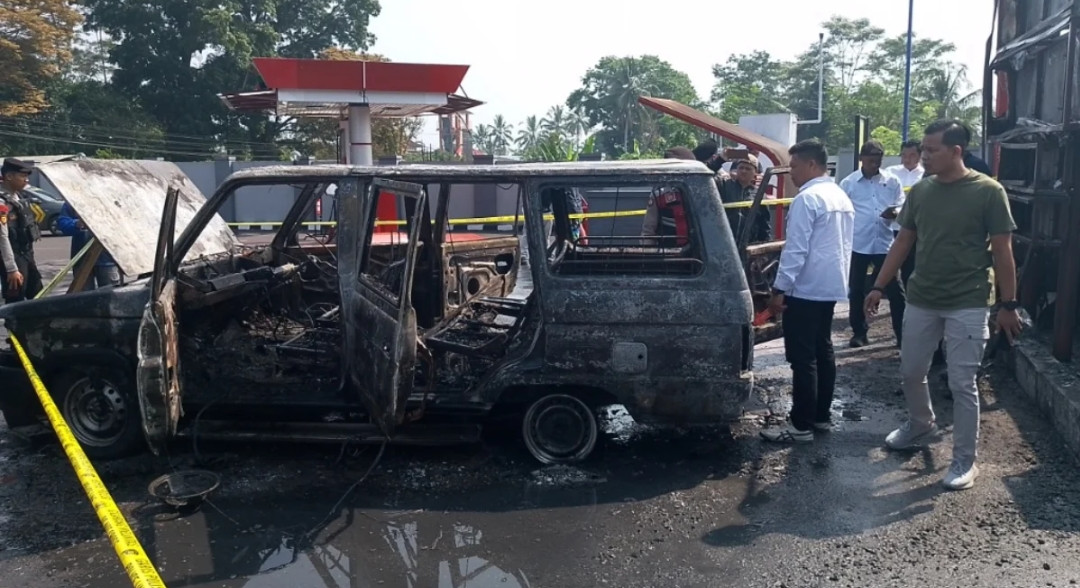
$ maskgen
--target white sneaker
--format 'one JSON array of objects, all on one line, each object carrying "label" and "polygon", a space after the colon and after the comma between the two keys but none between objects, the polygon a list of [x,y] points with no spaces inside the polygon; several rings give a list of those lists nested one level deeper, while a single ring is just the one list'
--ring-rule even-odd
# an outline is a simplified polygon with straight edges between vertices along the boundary
[{"label": "white sneaker", "polygon": [[938,429],[936,424],[932,423],[927,427],[914,428],[910,421],[907,421],[899,428],[890,433],[886,438],[885,443],[890,449],[899,450],[909,449],[927,444],[925,443],[938,434]]},{"label": "white sneaker", "polygon": [[780,443],[808,443],[814,441],[813,430],[801,431],[789,425],[788,426],[760,431],[760,436],[764,439],[768,441]]},{"label": "white sneaker", "polygon": [[968,463],[956,460],[954,460],[951,465],[949,470],[942,482],[945,487],[950,490],[963,490],[972,488],[979,473],[977,466],[973,463]]}]

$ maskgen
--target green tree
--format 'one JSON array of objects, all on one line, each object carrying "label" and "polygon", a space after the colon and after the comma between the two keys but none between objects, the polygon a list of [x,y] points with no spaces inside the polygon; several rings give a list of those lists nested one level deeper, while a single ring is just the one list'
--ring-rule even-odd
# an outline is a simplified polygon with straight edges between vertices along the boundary
[{"label": "green tree", "polygon": [[489,155],[495,155],[497,151],[497,147],[495,142],[493,129],[490,125],[484,124],[479,124],[476,128],[471,130],[471,140],[473,149]]},{"label": "green tree", "polygon": [[785,97],[783,91],[782,80],[776,73],[783,71],[783,63],[773,59],[769,53],[762,51],[756,51],[749,54],[732,55],[724,65],[718,64],[713,66],[713,74],[716,79],[711,94],[711,100],[718,109],[718,117],[726,121],[737,123],[742,115],[765,114],[789,111],[788,106],[783,101]]},{"label": "green tree", "polygon": [[110,86],[99,81],[87,80],[82,82],[54,84],[51,89],[48,108],[34,116],[0,119],[0,131],[7,131],[7,137],[2,132],[4,151],[24,154],[93,153],[100,149],[131,158],[171,157],[186,158],[197,156],[211,148],[212,144],[199,137],[166,137],[156,120],[136,104],[120,94]]},{"label": "green tree", "polygon": [[541,119],[540,124],[542,132],[547,136],[554,136],[564,137],[571,134],[569,131],[569,121],[566,108],[560,105],[555,105],[549,109],[546,115]]},{"label": "green tree", "polygon": [[367,49],[374,39],[368,30],[369,20],[380,12],[378,0],[338,2],[331,0],[229,0],[225,2],[206,0],[163,0],[148,3],[141,0],[85,0],[88,31],[101,31],[117,43],[109,53],[116,66],[111,83],[123,94],[141,104],[158,119],[168,133],[203,136],[224,143],[245,141],[252,156],[275,156],[279,150],[272,147],[293,121],[258,115],[240,115],[228,112],[216,95],[222,91],[253,89],[258,78],[250,59],[257,56],[314,57],[327,47],[341,47],[351,50]]},{"label": "green tree", "polygon": [[528,152],[533,149],[540,143],[542,133],[540,124],[536,116],[534,115],[526,118],[526,119],[519,131],[515,143],[520,153]]},{"label": "green tree", "polygon": [[590,127],[599,127],[597,138],[598,149],[614,157],[631,150],[635,140],[647,151],[694,136],[696,132],[692,128],[669,117],[664,117],[640,105],[637,99],[643,95],[668,98],[693,106],[700,106],[700,100],[687,75],[674,69],[669,63],[651,55],[639,57],[604,57],[582,77],[582,86],[568,97],[567,104],[571,110],[580,111],[588,120]]},{"label": "green tree", "polygon": [[503,115],[500,114],[495,116],[490,127],[492,147],[493,147],[492,153],[496,155],[509,155],[510,147],[513,143],[513,126],[506,121]]},{"label": "green tree", "polygon": [[886,155],[899,155],[901,150],[902,140],[901,133],[893,128],[882,126],[878,126],[872,130],[870,137],[882,143]]}]

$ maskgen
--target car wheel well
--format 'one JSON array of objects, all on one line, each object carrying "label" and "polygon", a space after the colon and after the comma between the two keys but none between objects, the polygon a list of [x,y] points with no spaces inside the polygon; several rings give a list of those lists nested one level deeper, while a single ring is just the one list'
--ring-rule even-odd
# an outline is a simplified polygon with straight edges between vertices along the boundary
[{"label": "car wheel well", "polygon": [[553,394],[564,394],[577,398],[594,410],[600,407],[620,403],[615,395],[605,389],[597,387],[576,385],[532,385],[528,386],[516,386],[505,389],[499,396],[494,409],[499,412],[524,412],[535,401],[545,396]]}]

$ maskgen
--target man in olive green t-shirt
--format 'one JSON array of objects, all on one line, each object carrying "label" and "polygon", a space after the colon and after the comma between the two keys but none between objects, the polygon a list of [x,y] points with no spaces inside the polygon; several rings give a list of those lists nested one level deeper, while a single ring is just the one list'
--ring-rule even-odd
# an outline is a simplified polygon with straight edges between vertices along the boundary
[{"label": "man in olive green t-shirt", "polygon": [[1016,228],[1004,188],[992,178],[967,168],[962,161],[971,135],[963,123],[949,119],[932,123],[924,132],[922,159],[927,177],[912,187],[899,219],[901,230],[865,303],[867,313],[875,313],[887,283],[896,275],[917,239],[915,270],[908,283],[901,353],[901,373],[910,419],[886,438],[886,445],[894,450],[916,447],[938,433],[927,383],[927,373],[940,339],[945,336],[949,386],[954,399],[953,459],[943,484],[954,491],[972,487],[979,471],[975,465],[979,427],[979,400],[976,379],[989,334],[989,307],[995,304],[994,277],[1000,286],[1002,303],[996,321],[1011,341],[1021,331],[1016,299],[1016,270],[1012,250],[1012,231]]}]

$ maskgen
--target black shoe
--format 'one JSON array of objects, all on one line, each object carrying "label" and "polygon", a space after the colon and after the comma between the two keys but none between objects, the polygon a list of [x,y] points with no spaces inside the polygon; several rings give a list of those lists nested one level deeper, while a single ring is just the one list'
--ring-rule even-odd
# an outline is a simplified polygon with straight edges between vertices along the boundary
[{"label": "black shoe", "polygon": [[869,345],[868,339],[866,335],[855,335],[850,341],[849,346],[852,348],[859,348],[864,347]]}]

